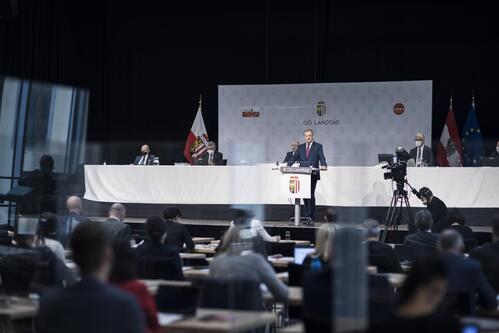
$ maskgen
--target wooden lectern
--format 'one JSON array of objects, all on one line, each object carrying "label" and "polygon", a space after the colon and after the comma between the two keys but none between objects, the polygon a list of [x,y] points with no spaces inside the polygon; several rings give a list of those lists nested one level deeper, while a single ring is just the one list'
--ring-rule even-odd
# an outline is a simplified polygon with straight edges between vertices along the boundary
[{"label": "wooden lectern", "polygon": [[300,217],[301,199],[309,199],[311,196],[311,174],[313,169],[309,167],[292,167],[286,166],[281,168],[280,186],[282,197],[294,199],[294,204],[295,208],[294,212],[294,216],[289,219],[294,222],[292,225],[299,226],[301,221],[303,220],[305,224],[309,224],[313,221],[308,217]]}]

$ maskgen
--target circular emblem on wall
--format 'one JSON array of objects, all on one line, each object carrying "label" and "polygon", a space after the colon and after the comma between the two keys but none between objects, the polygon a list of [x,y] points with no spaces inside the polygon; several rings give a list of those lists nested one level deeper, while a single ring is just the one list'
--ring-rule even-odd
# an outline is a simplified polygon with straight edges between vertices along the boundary
[{"label": "circular emblem on wall", "polygon": [[326,105],[324,101],[319,101],[317,104],[316,111],[318,116],[322,117],[323,116],[326,114]]},{"label": "circular emblem on wall", "polygon": [[393,107],[393,111],[396,115],[400,115],[404,113],[405,112],[405,108],[404,104],[400,103],[396,103]]}]

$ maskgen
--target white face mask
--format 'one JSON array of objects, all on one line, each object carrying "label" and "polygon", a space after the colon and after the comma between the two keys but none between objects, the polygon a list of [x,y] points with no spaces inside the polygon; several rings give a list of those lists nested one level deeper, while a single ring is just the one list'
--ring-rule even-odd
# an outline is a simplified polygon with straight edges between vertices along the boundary
[{"label": "white face mask", "polygon": [[209,149],[207,150],[208,154],[212,154],[210,155],[214,154],[215,150]]},{"label": "white face mask", "polygon": [[496,146],[496,151],[499,155],[499,146]]},{"label": "white face mask", "polygon": [[419,140],[416,140],[415,143],[416,147],[421,147],[423,145],[423,141]]}]

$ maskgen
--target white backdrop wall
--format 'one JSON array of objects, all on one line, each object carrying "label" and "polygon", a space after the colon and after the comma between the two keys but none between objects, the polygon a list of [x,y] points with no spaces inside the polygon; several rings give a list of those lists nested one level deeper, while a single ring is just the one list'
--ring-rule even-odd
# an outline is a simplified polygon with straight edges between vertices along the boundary
[{"label": "white backdrop wall", "polygon": [[[323,144],[328,165],[349,166],[367,166],[377,164],[377,153],[394,153],[396,146],[403,146],[409,151],[414,145],[414,133],[421,132],[431,139],[432,81],[401,81],[396,82],[338,83],[267,85],[219,85],[219,150],[223,152],[229,164],[249,164],[282,162],[291,142],[295,140],[303,142],[303,129],[312,128],[315,134],[315,140]],[[429,138],[425,144],[432,144]]]}]

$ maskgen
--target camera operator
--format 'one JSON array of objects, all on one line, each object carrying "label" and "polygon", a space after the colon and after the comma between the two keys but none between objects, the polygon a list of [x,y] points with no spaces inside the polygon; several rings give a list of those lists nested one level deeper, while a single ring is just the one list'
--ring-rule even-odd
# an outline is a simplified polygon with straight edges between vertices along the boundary
[{"label": "camera operator", "polygon": [[445,229],[449,227],[447,219],[447,207],[444,202],[437,197],[433,195],[432,191],[428,187],[423,187],[418,191],[414,189],[413,193],[418,197],[431,213],[433,220],[432,232],[436,233],[440,233]]},{"label": "camera operator", "polygon": [[414,160],[417,167],[426,166],[434,166],[434,159],[432,149],[429,147],[424,145],[425,140],[425,136],[421,133],[417,133],[415,136],[415,145],[417,146],[410,151],[410,157]]}]

